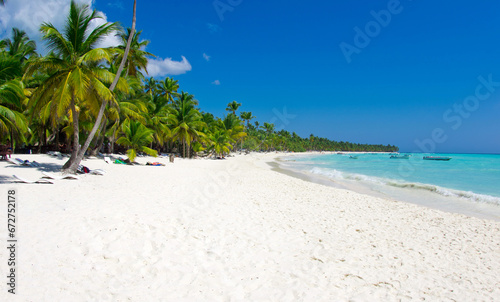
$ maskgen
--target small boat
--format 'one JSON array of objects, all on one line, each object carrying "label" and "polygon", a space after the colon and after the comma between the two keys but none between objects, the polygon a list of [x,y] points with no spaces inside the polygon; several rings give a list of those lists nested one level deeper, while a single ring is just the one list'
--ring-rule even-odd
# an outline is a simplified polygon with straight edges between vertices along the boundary
[{"label": "small boat", "polygon": [[404,155],[391,155],[390,158],[393,159],[409,159],[410,155],[406,154]]},{"label": "small boat", "polygon": [[352,156],[352,155],[348,158],[353,159],[358,159],[358,156]]},{"label": "small boat", "polygon": [[451,157],[437,156],[424,156],[423,159],[426,160],[433,160],[444,161],[448,161],[452,159]]}]

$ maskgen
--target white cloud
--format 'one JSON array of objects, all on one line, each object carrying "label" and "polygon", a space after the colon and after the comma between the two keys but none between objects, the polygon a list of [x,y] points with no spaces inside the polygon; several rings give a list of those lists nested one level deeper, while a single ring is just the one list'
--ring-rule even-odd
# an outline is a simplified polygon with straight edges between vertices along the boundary
[{"label": "white cloud", "polygon": [[221,84],[219,80],[214,80],[216,81],[212,82],[213,85],[217,85],[217,86]]},{"label": "white cloud", "polygon": [[148,60],[148,64],[147,68],[149,76],[156,77],[161,77],[169,75],[176,75],[183,74],[192,69],[192,66],[184,56],[182,56],[182,61],[174,61],[170,58],[162,59],[161,58],[153,59]]},{"label": "white cloud", "polygon": [[205,53],[203,53],[203,58],[208,62],[209,61],[211,57]]},{"label": "white cloud", "polygon": [[[11,37],[12,28],[16,27],[27,32],[30,39],[35,40],[37,44],[37,51],[41,53],[45,53],[45,47],[41,40],[41,34],[39,30],[41,24],[45,22],[53,24],[58,30],[62,31],[68,15],[71,0],[10,0],[5,2],[5,6],[0,6],[0,39]],[[112,35],[107,37],[100,43],[99,47],[112,46],[118,45],[119,39]],[[101,13],[104,19],[95,20],[92,25],[95,27],[108,21],[105,14]],[[76,0],[77,3],[89,5],[91,10],[94,8],[92,6],[93,0]]]}]

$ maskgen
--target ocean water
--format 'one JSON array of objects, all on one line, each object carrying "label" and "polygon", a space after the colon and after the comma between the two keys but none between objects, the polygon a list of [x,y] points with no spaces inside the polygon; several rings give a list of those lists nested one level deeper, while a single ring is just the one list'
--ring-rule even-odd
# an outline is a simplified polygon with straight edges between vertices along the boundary
[{"label": "ocean water", "polygon": [[[283,168],[289,169],[328,180],[335,186],[373,195],[380,197],[389,197],[399,200],[411,202],[452,212],[456,212],[486,218],[500,219],[500,155],[480,154],[435,154],[409,153],[410,159],[391,159],[389,154],[375,154],[356,154],[357,159],[350,158],[350,154],[324,154],[320,155],[287,157],[283,158],[281,164]],[[423,156],[451,156],[451,161],[423,160]]]}]

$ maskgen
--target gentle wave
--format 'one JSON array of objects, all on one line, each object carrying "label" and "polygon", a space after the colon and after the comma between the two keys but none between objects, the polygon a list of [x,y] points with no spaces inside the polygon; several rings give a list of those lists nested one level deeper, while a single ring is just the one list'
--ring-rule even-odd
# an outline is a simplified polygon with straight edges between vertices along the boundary
[{"label": "gentle wave", "polygon": [[486,203],[500,206],[500,198],[488,195],[480,194],[468,191],[464,191],[449,189],[434,185],[428,184],[395,181],[391,179],[385,179],[359,174],[342,172],[334,169],[326,169],[315,167],[310,170],[310,173],[324,176],[338,180],[352,180],[371,183],[379,185],[385,185],[405,189],[415,189],[424,190],[444,196],[449,196],[461,198],[474,202]]}]

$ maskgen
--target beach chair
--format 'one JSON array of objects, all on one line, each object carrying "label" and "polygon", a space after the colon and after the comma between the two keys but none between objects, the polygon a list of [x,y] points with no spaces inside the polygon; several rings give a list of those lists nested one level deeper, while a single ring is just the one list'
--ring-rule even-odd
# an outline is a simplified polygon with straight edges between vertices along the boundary
[{"label": "beach chair", "polygon": [[69,174],[68,175],[64,175],[60,176],[47,172],[42,172],[43,175],[45,175],[41,178],[47,178],[57,180],[68,179],[77,180],[81,179],[78,176]]},{"label": "beach chair", "polygon": [[28,180],[18,176],[14,175],[12,176],[17,180],[14,180],[14,182],[19,183],[36,184],[34,183],[43,184],[52,184],[54,183],[50,181],[42,178],[34,181]]},{"label": "beach chair", "polygon": [[20,166],[21,164],[16,160],[9,158],[8,157],[7,161],[12,164],[15,165]]},{"label": "beach chair", "polygon": [[19,158],[15,158],[16,161],[21,165],[35,167],[40,167],[40,165],[39,163],[35,161],[31,162],[28,160],[23,160]]}]

